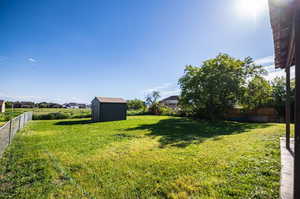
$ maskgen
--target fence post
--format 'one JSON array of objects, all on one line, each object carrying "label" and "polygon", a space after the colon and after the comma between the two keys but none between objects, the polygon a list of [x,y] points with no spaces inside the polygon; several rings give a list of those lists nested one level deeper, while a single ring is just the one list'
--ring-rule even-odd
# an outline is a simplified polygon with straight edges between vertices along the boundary
[{"label": "fence post", "polygon": [[21,129],[21,116],[18,117],[19,121],[19,125],[18,130]]},{"label": "fence post", "polygon": [[10,121],[9,134],[9,143],[8,144],[12,143],[11,142],[11,138],[12,126],[12,118]]}]

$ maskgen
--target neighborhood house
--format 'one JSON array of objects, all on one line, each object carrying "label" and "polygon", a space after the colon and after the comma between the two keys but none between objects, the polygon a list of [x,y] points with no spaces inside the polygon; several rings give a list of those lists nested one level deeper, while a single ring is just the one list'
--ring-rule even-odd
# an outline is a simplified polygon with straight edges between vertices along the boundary
[{"label": "neighborhood house", "polygon": [[4,113],[5,111],[5,101],[4,100],[0,100],[0,113]]},{"label": "neighborhood house", "polygon": [[122,120],[126,120],[127,110],[127,103],[125,99],[119,98],[98,97],[95,97],[93,101],[91,106],[92,112],[92,120],[95,122],[113,121]]},{"label": "neighborhood house", "polygon": [[179,96],[171,96],[169,97],[164,99],[160,101],[160,105],[161,104],[168,107],[173,109],[177,109],[177,108],[179,101]]},{"label": "neighborhood house", "polygon": [[63,104],[63,108],[76,109],[83,109],[87,108],[86,104],[71,103],[65,103],[67,104]]}]

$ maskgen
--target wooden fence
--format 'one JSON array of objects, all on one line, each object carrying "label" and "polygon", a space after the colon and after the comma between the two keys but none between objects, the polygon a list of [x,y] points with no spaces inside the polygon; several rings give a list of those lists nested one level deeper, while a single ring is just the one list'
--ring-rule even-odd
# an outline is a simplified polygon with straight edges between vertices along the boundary
[{"label": "wooden fence", "polygon": [[230,110],[226,115],[225,113],[225,118],[229,120],[244,122],[283,122],[280,120],[283,120],[279,115],[277,111],[273,108],[269,108],[267,107],[265,108],[258,108],[254,110],[247,111],[242,109],[234,109]]}]

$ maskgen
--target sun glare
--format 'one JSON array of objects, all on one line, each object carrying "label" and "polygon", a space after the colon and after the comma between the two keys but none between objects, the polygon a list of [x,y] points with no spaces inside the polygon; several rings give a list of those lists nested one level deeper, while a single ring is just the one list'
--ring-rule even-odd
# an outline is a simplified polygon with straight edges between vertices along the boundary
[{"label": "sun glare", "polygon": [[256,19],[258,17],[267,9],[267,0],[236,0],[236,8],[239,14],[242,16]]}]

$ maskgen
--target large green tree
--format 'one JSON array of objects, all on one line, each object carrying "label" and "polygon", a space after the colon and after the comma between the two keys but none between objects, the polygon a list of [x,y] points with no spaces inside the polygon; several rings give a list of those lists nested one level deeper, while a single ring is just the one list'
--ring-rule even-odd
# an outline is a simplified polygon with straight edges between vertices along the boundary
[{"label": "large green tree", "polygon": [[285,78],[281,77],[281,78],[278,77],[274,79],[271,84],[272,86],[272,92],[273,102],[274,106],[280,107],[284,107],[285,106],[286,96],[286,82]]},{"label": "large green tree", "polygon": [[[286,93],[286,79],[283,77],[278,77],[271,81],[272,89],[272,105],[278,112],[281,116],[283,116],[285,115],[285,111]],[[290,103],[292,107],[294,103],[295,87],[295,81],[293,80],[291,80],[290,102]]]},{"label": "large green tree", "polygon": [[260,76],[256,76],[249,82],[241,101],[244,107],[248,109],[253,109],[264,106],[268,106],[271,104],[273,100],[272,95],[272,87],[270,83],[262,77]]},{"label": "large green tree", "polygon": [[127,101],[127,105],[129,110],[135,110],[144,109],[145,107],[146,106],[144,101],[137,99],[132,99],[134,100],[129,100]]},{"label": "large green tree", "polygon": [[190,111],[193,115],[205,117],[212,119],[216,119],[222,117],[225,111],[234,106],[243,95],[245,90],[245,86],[247,83],[247,79],[264,72],[261,65],[255,65],[252,59],[248,57],[243,60],[236,59],[226,54],[219,54],[216,58],[207,60],[199,67],[188,65],[185,69],[185,75],[179,80],[179,84],[182,90],[181,97],[181,104],[184,110]]}]

